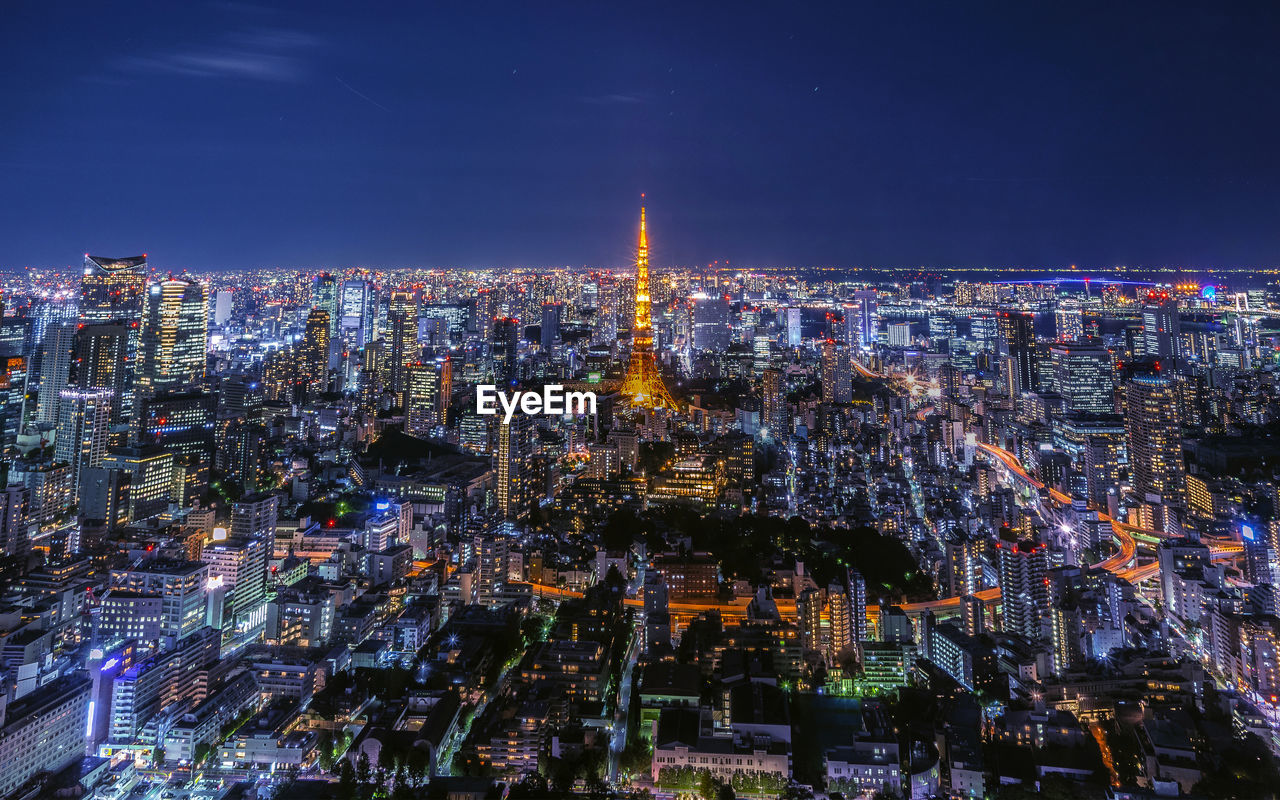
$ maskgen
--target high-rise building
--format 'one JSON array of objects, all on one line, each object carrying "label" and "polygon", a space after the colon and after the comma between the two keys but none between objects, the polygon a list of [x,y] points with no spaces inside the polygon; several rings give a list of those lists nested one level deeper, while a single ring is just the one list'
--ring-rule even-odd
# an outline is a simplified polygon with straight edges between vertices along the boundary
[{"label": "high-rise building", "polygon": [[437,426],[444,425],[452,389],[452,365],[448,356],[442,356],[427,361],[408,365],[408,381],[405,404],[405,432],[412,436],[428,437]]},{"label": "high-rise building", "polygon": [[45,332],[41,355],[41,376],[36,419],[39,424],[50,426],[56,425],[59,417],[59,395],[68,385],[78,326],[74,321],[52,323]]},{"label": "high-rise building", "polygon": [[145,560],[128,567],[110,570],[109,587],[161,598],[159,630],[166,647],[172,647],[180,640],[204,627],[206,618],[206,605],[210,567],[206,562]]},{"label": "high-rise building", "polygon": [[1018,634],[1032,641],[1040,639],[1044,631],[1043,625],[1047,620],[1047,590],[1048,550],[1045,544],[1029,540],[1012,541],[1002,538],[996,545],[997,566],[1001,596],[1001,609],[1004,632]]},{"label": "high-rise building", "polygon": [[870,349],[876,342],[878,334],[879,319],[877,309],[877,292],[874,288],[855,291],[856,320],[855,329],[858,346],[864,350]]},{"label": "high-rise building", "polygon": [[620,392],[632,408],[662,408],[676,410],[678,406],[667,389],[657,366],[653,345],[649,266],[649,251],[644,207],[641,213],[635,296],[635,310],[632,331],[632,345],[628,368]]},{"label": "high-rise building", "polygon": [[1168,378],[1155,375],[1136,375],[1126,383],[1124,405],[1131,490],[1139,501],[1147,502],[1149,498],[1159,498],[1158,502],[1183,506],[1185,502],[1185,476],[1182,452],[1182,431],[1174,382]]},{"label": "high-rise building", "polygon": [[540,346],[543,351],[549,353],[561,342],[561,325],[563,310],[563,305],[559,303],[547,303],[542,306],[540,337]]},{"label": "high-rise building", "polygon": [[201,387],[205,378],[208,322],[207,291],[205,286],[193,280],[170,278],[150,286],[145,296],[139,352],[137,382],[139,396],[145,397],[166,391],[187,391]]},{"label": "high-rise building", "polygon": [[233,504],[231,522],[231,535],[236,537],[261,539],[273,548],[278,523],[280,498],[278,494],[264,492],[244,496]]},{"label": "high-rise building", "polygon": [[174,454],[157,447],[127,447],[109,450],[103,457],[100,469],[89,469],[83,475],[93,474],[95,481],[91,489],[82,476],[81,508],[82,516],[105,520],[112,530],[166,513],[174,494]]},{"label": "high-rise building", "polygon": [[349,347],[358,348],[372,341],[374,313],[373,291],[368,281],[361,279],[344,281],[341,287],[340,306],[340,329],[343,340]]},{"label": "high-rise building", "polygon": [[1167,368],[1175,367],[1181,355],[1181,331],[1177,300],[1166,293],[1150,293],[1147,298],[1142,313],[1142,339],[1145,357],[1160,361]]},{"label": "high-rise building", "polygon": [[519,379],[519,354],[520,328],[518,320],[510,317],[499,317],[490,321],[491,358],[494,382],[500,385],[508,384]]},{"label": "high-rise building", "polygon": [[[124,327],[125,339],[123,350],[114,363],[127,366],[123,378],[124,383],[114,400],[115,421],[131,416],[133,409],[133,384],[137,374],[132,367],[137,364],[143,303],[147,274],[146,256],[112,259],[86,254],[81,287],[80,321],[84,323],[117,323]],[[88,384],[80,383],[80,388],[89,388]]]},{"label": "high-rise building", "polygon": [[81,324],[77,331],[72,362],[70,366],[68,385],[82,390],[103,389],[110,393],[111,424],[122,422],[132,408],[129,387],[132,383],[135,371],[132,367],[134,363],[128,356],[132,327],[113,323]]},{"label": "high-rise building", "polygon": [[305,389],[305,396],[309,402],[328,390],[328,372],[330,345],[330,328],[331,318],[325,309],[316,308],[309,313],[305,327],[304,338],[301,346],[299,366],[300,372],[299,378]]},{"label": "high-rise building", "polygon": [[341,319],[337,278],[330,273],[325,272],[315,278],[312,289],[312,308],[325,311],[330,325],[328,341],[334,341],[338,339]]},{"label": "high-rise building", "polygon": [[59,417],[55,440],[55,458],[68,464],[70,468],[70,490],[73,498],[79,498],[82,472],[88,468],[99,467],[106,451],[113,394],[109,389],[92,389],[66,388],[59,394]]},{"label": "high-rise building", "polygon": [[531,417],[518,413],[510,421],[501,423],[498,432],[496,460],[497,508],[499,514],[508,519],[520,519],[528,514],[533,495],[531,467],[534,429]]},{"label": "high-rise building", "polygon": [[89,712],[91,684],[81,673],[57,679],[7,704],[3,709],[0,726],[0,796],[11,796],[39,772],[57,773],[80,760],[85,754],[85,738]]},{"label": "high-rise building", "polygon": [[1001,312],[997,320],[997,325],[1001,350],[1005,360],[1006,392],[1012,396],[1017,396],[1036,389],[1036,351],[1032,317],[1027,314],[1012,312]]},{"label": "high-rise building", "polygon": [[155,445],[174,454],[176,461],[175,468],[182,471],[181,479],[174,479],[183,486],[182,505],[189,505],[204,495],[210,484],[210,467],[216,455],[214,434],[215,422],[215,398],[210,393],[198,391],[173,392],[142,400],[139,414],[140,426],[140,442],[144,445]]},{"label": "high-rise building", "polygon": [[728,349],[731,335],[729,298],[716,294],[709,295],[700,291],[692,297],[692,345],[694,349],[723,353]]},{"label": "high-rise building", "polygon": [[273,542],[259,538],[235,536],[225,540],[212,542],[204,547],[201,558],[209,566],[210,588],[221,588],[225,593],[225,605],[224,620],[231,621],[238,627],[245,624],[262,610],[266,597],[266,573],[268,548],[273,547]]},{"label": "high-rise building", "polygon": [[120,259],[114,259],[86,254],[81,286],[80,319],[85,322],[135,321],[141,319],[147,271],[146,255]]},{"label": "high-rise building", "polygon": [[781,371],[776,369],[765,369],[762,375],[762,423],[769,433],[776,438],[782,438],[789,435],[790,429],[787,418],[787,404],[782,375]]},{"label": "high-rise building", "polygon": [[402,402],[407,385],[407,364],[418,361],[420,356],[418,340],[419,312],[417,295],[411,291],[392,291],[388,301],[387,334],[389,342],[387,365],[387,377],[383,385]]},{"label": "high-rise building", "polygon": [[1052,345],[1049,351],[1054,391],[1063,396],[1068,410],[1081,413],[1110,414],[1115,410],[1115,386],[1111,353],[1100,343],[1095,342],[1065,342]]},{"label": "high-rise building", "polygon": [[25,557],[29,548],[28,523],[31,509],[31,492],[23,483],[11,483],[0,492],[0,554],[9,557]]},{"label": "high-rise building", "polygon": [[828,340],[823,345],[821,367],[822,399],[824,403],[848,403],[852,401],[852,370],[851,357],[848,349],[844,343]]}]

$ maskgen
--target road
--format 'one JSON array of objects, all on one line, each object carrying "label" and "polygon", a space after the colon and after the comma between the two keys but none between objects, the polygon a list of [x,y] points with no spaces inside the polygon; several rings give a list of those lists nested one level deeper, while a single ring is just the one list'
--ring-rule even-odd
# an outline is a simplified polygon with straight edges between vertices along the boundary
[{"label": "road", "polygon": [[[608,780],[611,785],[617,785],[620,766],[620,756],[627,743],[627,738],[633,670],[638,660],[641,638],[633,628],[618,693],[618,702],[611,730],[612,731],[608,759]],[[641,618],[637,614],[637,622]]]}]

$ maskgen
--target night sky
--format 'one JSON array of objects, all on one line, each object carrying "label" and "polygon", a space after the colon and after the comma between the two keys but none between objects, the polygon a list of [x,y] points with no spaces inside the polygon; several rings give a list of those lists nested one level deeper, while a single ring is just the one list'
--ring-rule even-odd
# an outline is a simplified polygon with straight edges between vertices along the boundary
[{"label": "night sky", "polygon": [[147,252],[157,267],[623,265],[632,255],[640,192],[647,192],[655,265],[725,261],[744,266],[1275,265],[1280,252],[1280,4],[1150,3],[614,3],[305,3],[293,7],[183,1],[146,3],[7,2],[0,14],[0,193],[0,267],[72,264],[86,251],[115,256]]}]

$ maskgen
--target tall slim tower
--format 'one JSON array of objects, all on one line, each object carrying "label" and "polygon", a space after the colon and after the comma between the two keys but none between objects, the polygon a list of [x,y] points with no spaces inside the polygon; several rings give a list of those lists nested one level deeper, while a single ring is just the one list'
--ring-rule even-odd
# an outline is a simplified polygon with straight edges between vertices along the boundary
[{"label": "tall slim tower", "polygon": [[635,296],[635,315],[632,330],[632,346],[629,364],[620,392],[633,408],[666,408],[673,411],[679,408],[667,389],[657,368],[653,346],[647,236],[645,210],[642,205],[641,214]]}]

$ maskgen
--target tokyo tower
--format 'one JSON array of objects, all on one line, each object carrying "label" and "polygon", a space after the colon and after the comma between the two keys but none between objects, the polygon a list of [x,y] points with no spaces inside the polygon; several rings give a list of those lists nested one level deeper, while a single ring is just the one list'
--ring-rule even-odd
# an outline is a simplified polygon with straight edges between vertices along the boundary
[{"label": "tokyo tower", "polygon": [[635,294],[635,316],[632,328],[632,345],[628,368],[620,391],[631,407],[652,409],[665,408],[673,411],[678,410],[678,406],[667,389],[657,368],[652,336],[648,244],[644,206],[641,211]]}]

